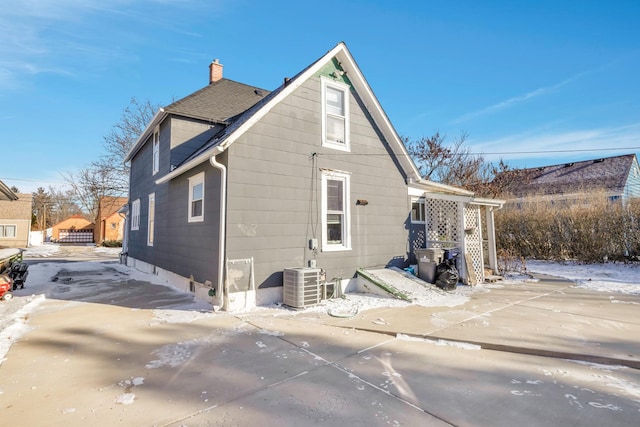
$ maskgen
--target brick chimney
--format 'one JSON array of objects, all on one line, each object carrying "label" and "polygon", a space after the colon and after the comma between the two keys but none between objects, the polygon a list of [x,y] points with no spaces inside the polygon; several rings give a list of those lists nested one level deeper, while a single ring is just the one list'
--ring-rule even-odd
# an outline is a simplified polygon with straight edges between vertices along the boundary
[{"label": "brick chimney", "polygon": [[210,84],[217,81],[222,79],[223,75],[223,65],[219,63],[219,59],[213,59],[215,60],[211,63],[209,67],[210,71]]}]

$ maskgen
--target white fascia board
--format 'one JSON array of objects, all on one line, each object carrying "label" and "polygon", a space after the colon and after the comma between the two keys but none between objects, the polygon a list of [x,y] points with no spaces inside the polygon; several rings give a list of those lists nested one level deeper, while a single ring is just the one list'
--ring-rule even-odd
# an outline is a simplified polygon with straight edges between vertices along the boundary
[{"label": "white fascia board", "polygon": [[476,205],[498,207],[500,210],[506,202],[505,200],[499,199],[476,198],[475,198],[469,203]]},{"label": "white fascia board", "polygon": [[215,146],[204,152],[196,158],[157,180],[156,183],[163,183],[168,181],[196,166],[208,160],[212,155],[216,155],[225,150],[260,120],[273,108],[316,73],[333,57],[337,57],[347,72],[348,77],[365,103],[376,123],[392,146],[396,146],[394,153],[412,179],[420,179],[420,174],[390,122],[347,48],[345,44],[341,42],[290,83],[278,94],[254,114],[228,137],[221,146]]},{"label": "white fascia board", "polygon": [[[347,48],[341,42],[340,46],[343,47],[336,55],[347,72],[347,76],[354,85],[364,104],[385,137],[392,147],[394,153],[411,179],[420,179],[420,174],[412,159],[410,157],[404,145],[377,99],[377,98]],[[346,68],[344,66],[345,61],[351,65]]]},{"label": "white fascia board", "polygon": [[425,192],[423,197],[430,199],[443,200],[459,202],[470,203],[473,201],[473,197],[467,196],[450,194]]},{"label": "white fascia board", "polygon": [[328,61],[344,48],[344,44],[340,43],[312,66],[294,80],[289,83],[283,90],[251,116],[250,118],[231,134],[230,134],[221,146],[214,146],[189,162],[177,168],[173,171],[157,180],[157,184],[167,182],[175,177],[204,162],[209,160],[210,157],[218,154],[225,150],[260,120],[274,107],[312,76]]},{"label": "white fascia board", "polygon": [[163,108],[160,108],[149,123],[133,145],[125,157],[122,163],[125,163],[131,160],[133,156],[137,153],[151,133],[161,121],[165,118],[166,114]]},{"label": "white fascia board", "polygon": [[410,181],[408,186],[426,190],[427,192],[433,191],[444,192],[456,195],[470,196],[474,196],[475,193],[471,191],[465,190],[461,188],[426,180],[421,179],[417,181]]}]

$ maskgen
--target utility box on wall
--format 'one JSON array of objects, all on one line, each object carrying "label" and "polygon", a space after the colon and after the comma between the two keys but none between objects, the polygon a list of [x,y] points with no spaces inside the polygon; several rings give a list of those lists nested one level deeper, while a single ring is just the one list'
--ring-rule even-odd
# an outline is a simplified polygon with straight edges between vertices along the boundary
[{"label": "utility box on wall", "polygon": [[322,298],[321,275],[321,269],[317,268],[288,268],[284,269],[283,286],[283,303],[288,306],[296,308],[302,308],[320,303]]}]

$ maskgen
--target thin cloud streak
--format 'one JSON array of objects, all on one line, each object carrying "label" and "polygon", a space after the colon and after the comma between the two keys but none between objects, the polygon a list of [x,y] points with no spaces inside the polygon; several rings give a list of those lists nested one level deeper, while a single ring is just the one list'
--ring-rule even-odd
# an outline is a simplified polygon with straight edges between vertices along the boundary
[{"label": "thin cloud streak", "polygon": [[609,128],[598,128],[579,130],[573,130],[550,133],[525,132],[508,136],[494,140],[482,141],[469,141],[469,148],[471,152],[481,154],[488,161],[495,161],[502,158],[509,162],[513,160],[521,161],[537,159],[557,158],[558,152],[564,150],[571,151],[573,156],[580,155],[586,159],[593,157],[601,157],[601,154],[593,154],[606,149],[611,149],[616,152],[627,153],[636,151],[640,145],[640,123],[633,123],[628,125]]},{"label": "thin cloud streak", "polygon": [[556,92],[557,90],[573,81],[585,73],[581,73],[549,87],[540,88],[522,95],[510,98],[506,100],[479,110],[465,114],[455,119],[450,123],[454,124],[458,124],[483,116],[490,114],[513,107],[526,101],[546,94]]},{"label": "thin cloud streak", "polygon": [[[144,39],[135,40],[136,33],[130,31],[132,27],[153,25],[168,31],[184,34],[189,32],[173,22],[160,16],[151,17],[145,10],[153,10],[158,3],[165,6],[187,7],[194,8],[200,6],[190,0],[148,0],[141,2],[130,0],[118,0],[105,3],[92,4],[81,0],[60,0],[56,2],[41,0],[34,0],[25,2],[19,2],[14,6],[4,5],[5,12],[0,18],[0,64],[0,91],[11,90],[20,90],[28,80],[28,76],[44,73],[74,76],[84,67],[91,70],[98,68],[95,64],[102,64],[106,62],[135,60],[135,56],[124,47],[135,41],[140,45],[149,41]],[[123,21],[134,21],[122,23],[119,35],[112,31],[109,44],[100,38],[91,37],[93,29],[86,27],[87,15],[109,15]],[[125,39],[128,43],[118,43],[118,39]],[[0,7],[4,4],[5,0],[0,0]]]}]

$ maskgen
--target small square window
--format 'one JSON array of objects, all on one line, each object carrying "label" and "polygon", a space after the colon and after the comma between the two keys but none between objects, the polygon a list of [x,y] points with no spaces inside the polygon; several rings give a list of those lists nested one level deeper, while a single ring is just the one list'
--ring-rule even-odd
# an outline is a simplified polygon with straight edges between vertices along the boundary
[{"label": "small square window", "polygon": [[411,207],[411,223],[425,223],[425,201],[424,197],[419,199],[412,200]]},{"label": "small square window", "polygon": [[15,238],[16,236],[16,226],[14,225],[0,225],[0,238]]}]

